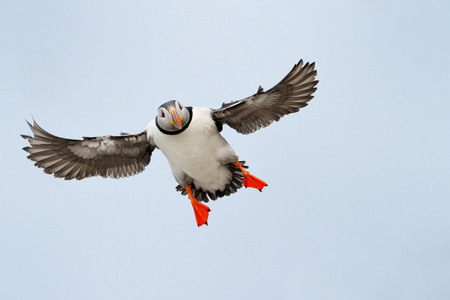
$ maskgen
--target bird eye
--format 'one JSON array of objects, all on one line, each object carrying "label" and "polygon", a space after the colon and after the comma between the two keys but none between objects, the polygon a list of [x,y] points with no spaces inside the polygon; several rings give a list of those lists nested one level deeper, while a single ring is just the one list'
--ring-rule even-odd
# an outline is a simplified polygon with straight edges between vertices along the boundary
[{"label": "bird eye", "polygon": [[179,105],[179,109],[182,110],[183,108],[181,104],[177,104]]},{"label": "bird eye", "polygon": [[165,114],[162,110],[160,113],[160,117],[165,118]]}]

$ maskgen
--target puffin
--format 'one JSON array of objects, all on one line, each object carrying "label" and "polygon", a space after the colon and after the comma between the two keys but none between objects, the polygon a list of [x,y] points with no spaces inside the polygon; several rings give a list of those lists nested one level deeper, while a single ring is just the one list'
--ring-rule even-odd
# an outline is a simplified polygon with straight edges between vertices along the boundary
[{"label": "puffin", "polygon": [[35,166],[42,168],[44,172],[66,180],[79,180],[95,176],[106,178],[123,178],[141,173],[150,162],[153,151],[158,148],[166,158],[177,183],[176,190],[188,196],[193,208],[197,226],[208,225],[210,208],[203,203],[236,193],[242,186],[263,190],[267,183],[248,172],[246,162],[241,160],[230,145],[221,134],[224,124],[243,134],[249,134],[268,126],[286,115],[297,112],[308,104],[317,88],[315,63],[305,63],[301,59],[278,84],[265,92],[260,85],[255,94],[241,100],[224,103],[217,109],[194,106],[184,106],[180,101],[172,100],[161,105],[157,111],[157,115],[141,133],[113,135],[75,139],[62,138],[51,134],[38,125],[33,118],[33,124],[27,121],[33,136],[21,135],[30,145],[23,148],[28,154],[27,158],[35,162]]}]

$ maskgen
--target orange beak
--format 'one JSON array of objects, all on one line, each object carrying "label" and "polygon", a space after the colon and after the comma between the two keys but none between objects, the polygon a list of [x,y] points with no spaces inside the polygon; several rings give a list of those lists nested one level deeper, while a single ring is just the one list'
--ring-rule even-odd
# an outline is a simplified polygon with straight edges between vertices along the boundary
[{"label": "orange beak", "polygon": [[182,125],[179,117],[176,111],[174,111],[176,110],[172,108],[172,110],[171,110],[175,120],[180,130],[181,128],[182,130]]}]

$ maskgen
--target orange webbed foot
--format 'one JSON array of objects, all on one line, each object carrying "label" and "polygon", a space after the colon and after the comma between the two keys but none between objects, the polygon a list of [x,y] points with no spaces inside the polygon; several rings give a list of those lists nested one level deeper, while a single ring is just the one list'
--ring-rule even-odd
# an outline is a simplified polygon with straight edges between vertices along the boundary
[{"label": "orange webbed foot", "polygon": [[243,180],[243,184],[245,187],[249,187],[258,189],[261,192],[264,187],[268,186],[266,182],[260,179],[246,171],[239,162],[235,162],[235,165],[240,168],[240,169],[243,173],[244,178]]},{"label": "orange webbed foot", "polygon": [[199,227],[203,225],[208,225],[208,219],[210,210],[209,207],[202,203],[196,200],[195,199],[193,195],[192,191],[189,185],[187,185],[186,188],[189,198],[193,207],[194,212],[197,224]]}]

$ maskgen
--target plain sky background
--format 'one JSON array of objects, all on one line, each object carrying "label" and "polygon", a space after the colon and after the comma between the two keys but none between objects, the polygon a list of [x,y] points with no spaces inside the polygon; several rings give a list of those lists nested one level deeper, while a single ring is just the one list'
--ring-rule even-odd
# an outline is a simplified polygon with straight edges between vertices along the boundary
[{"label": "plain sky background", "polygon": [[[450,5],[448,1],[188,1],[7,1],[0,1],[0,76],[2,165],[0,172],[0,299],[450,299]],[[262,193],[249,188],[209,204],[212,210],[208,227],[197,228],[189,199],[175,191],[176,184],[164,155],[155,150],[151,163],[143,174],[121,180],[95,178],[79,181],[56,179],[33,166],[21,149],[28,144],[18,135],[31,133],[24,120],[34,117],[45,130],[65,138],[141,132],[155,115],[160,104],[175,98],[183,104],[217,108],[224,102],[241,99],[255,93],[260,83],[266,90],[280,81],[300,59],[316,63],[319,82],[315,98],[301,111],[247,137],[227,128],[222,133],[254,174],[270,184]]]}]

